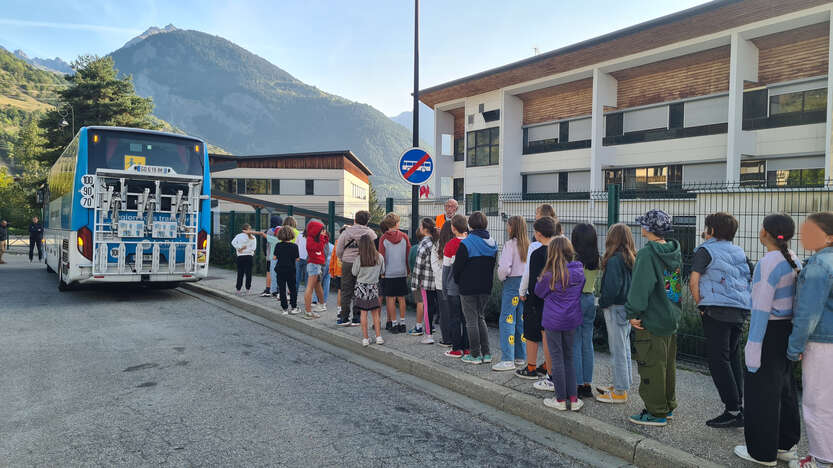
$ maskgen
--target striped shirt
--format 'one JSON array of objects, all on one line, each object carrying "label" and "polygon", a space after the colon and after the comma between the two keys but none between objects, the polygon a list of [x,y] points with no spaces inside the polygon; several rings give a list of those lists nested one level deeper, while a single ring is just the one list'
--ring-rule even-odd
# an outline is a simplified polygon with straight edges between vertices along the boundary
[{"label": "striped shirt", "polygon": [[[745,361],[750,372],[756,372],[761,367],[761,357],[762,343],[766,333],[767,325],[770,320],[791,320],[793,315],[793,302],[795,294],[795,285],[797,273],[789,264],[780,251],[770,251],[760,259],[755,268],[752,285],[751,300],[751,315],[748,339],[745,349]],[[800,262],[794,253],[790,251],[791,256],[796,265],[800,266]]]}]

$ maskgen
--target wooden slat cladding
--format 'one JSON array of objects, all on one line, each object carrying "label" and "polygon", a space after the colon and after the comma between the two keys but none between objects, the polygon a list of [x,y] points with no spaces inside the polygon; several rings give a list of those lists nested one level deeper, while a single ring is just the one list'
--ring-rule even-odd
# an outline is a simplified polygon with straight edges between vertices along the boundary
[{"label": "wooden slat cladding", "polygon": [[343,168],[348,172],[358,178],[365,183],[369,183],[369,178],[367,174],[363,171],[349,159],[346,157],[342,157],[343,161]]},{"label": "wooden slat cladding", "polygon": [[483,93],[511,85],[579,68],[674,43],[733,28],[754,22],[829,3],[827,0],[743,0],[711,9],[698,14],[691,14],[674,21],[662,24],[602,42],[592,43],[577,49],[571,49],[554,56],[543,55],[540,59],[513,68],[421,94],[420,99],[430,107],[442,102]]},{"label": "wooden slat cladding", "polygon": [[759,49],[759,60],[758,83],[747,83],[745,87],[752,87],[804,78],[827,75],[828,68],[829,22],[819,24],[753,39],[752,41]]},{"label": "wooden slat cladding", "polygon": [[729,45],[701,52],[612,73],[613,77],[618,81],[617,92],[617,108],[626,108],[699,96],[728,91],[729,85]]},{"label": "wooden slat cladding", "polygon": [[[246,159],[242,158],[236,161],[238,168],[263,168],[296,169],[325,170],[331,169],[344,170],[350,173],[366,183],[370,182],[369,181],[368,175],[363,171],[346,156],[338,155],[332,155],[328,156],[302,157],[282,157],[268,158]],[[214,161],[221,163],[229,160],[227,159],[211,159],[209,164],[214,164]]]},{"label": "wooden slat cladding", "polygon": [[589,115],[592,111],[592,77],[556,86],[517,95],[524,102],[523,117],[523,124],[532,124],[562,119],[584,115]]},{"label": "wooden slat cladding", "polygon": [[454,138],[463,138],[465,134],[465,108],[461,107],[447,111],[454,116]]}]

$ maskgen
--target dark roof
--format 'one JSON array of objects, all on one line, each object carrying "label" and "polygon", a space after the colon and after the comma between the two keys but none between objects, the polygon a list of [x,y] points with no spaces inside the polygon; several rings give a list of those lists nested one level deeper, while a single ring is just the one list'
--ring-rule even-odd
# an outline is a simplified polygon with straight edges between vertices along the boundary
[{"label": "dark roof", "polygon": [[664,16],[647,21],[609,33],[547,52],[539,54],[529,58],[521,60],[431,87],[420,90],[420,94],[433,92],[470,81],[517,68],[602,43],[610,41],[638,32],[700,14],[737,2],[742,0],[714,0],[703,4]]},{"label": "dark roof", "polygon": [[220,160],[233,161],[247,160],[270,159],[310,158],[329,156],[340,156],[348,158],[352,162],[361,170],[368,175],[372,175],[372,171],[350,150],[338,150],[334,151],[305,152],[297,153],[272,154],[254,155],[230,155],[209,153],[209,158]]}]

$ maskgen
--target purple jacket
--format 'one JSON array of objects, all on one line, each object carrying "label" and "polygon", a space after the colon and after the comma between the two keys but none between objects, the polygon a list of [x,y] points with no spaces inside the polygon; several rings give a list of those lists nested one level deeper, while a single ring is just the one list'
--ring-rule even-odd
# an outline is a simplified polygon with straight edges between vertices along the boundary
[{"label": "purple jacket", "polygon": [[545,272],[537,283],[534,289],[535,294],[544,301],[542,321],[542,326],[545,330],[564,331],[576,329],[582,322],[582,314],[580,304],[580,299],[585,280],[582,263],[577,261],[568,263],[569,282],[567,288],[562,288],[562,283],[557,280],[554,291],[549,288],[553,273]]}]

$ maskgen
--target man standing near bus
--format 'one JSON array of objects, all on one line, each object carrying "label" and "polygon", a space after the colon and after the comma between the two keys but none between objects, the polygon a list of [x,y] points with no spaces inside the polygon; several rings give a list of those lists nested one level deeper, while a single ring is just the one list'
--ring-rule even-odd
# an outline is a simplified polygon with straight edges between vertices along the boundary
[{"label": "man standing near bus", "polygon": [[0,220],[0,264],[5,264],[6,262],[2,260],[3,255],[6,249],[7,244],[8,240],[8,224],[6,220]]},{"label": "man standing near bus", "polygon": [[43,251],[42,242],[44,230],[37,216],[32,218],[32,222],[29,227],[29,254],[30,264],[33,260],[33,251],[36,245],[38,252],[39,261],[43,261]]},{"label": "man standing near bus", "polygon": [[439,231],[445,222],[450,220],[456,215],[458,208],[458,203],[455,199],[451,198],[446,201],[444,207],[446,213],[437,215],[435,221],[436,227]]}]

